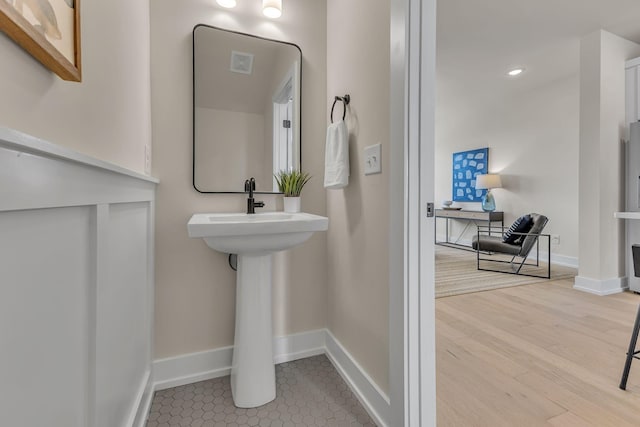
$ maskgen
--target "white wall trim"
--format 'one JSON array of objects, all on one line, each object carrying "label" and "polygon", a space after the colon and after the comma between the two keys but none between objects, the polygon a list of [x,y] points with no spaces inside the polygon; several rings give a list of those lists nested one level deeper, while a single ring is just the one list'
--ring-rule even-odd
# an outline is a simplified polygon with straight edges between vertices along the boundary
[{"label": "white wall trim", "polygon": [[69,161],[87,166],[89,166],[157,184],[159,181],[155,178],[131,170],[109,162],[92,157],[76,151],[38,138],[10,128],[0,127],[0,140],[3,146],[13,150],[34,154],[38,156],[61,160]]},{"label": "white wall trim", "polygon": [[317,330],[278,337],[274,337],[274,363],[278,364],[318,355],[325,353],[326,329]]},{"label": "white wall trim", "polygon": [[[329,331],[325,329],[320,329],[286,336],[274,337],[274,362],[277,364],[322,354],[326,354],[337,370],[378,426],[383,427],[389,426],[390,402],[389,398]],[[229,375],[231,370],[233,346],[221,348],[155,360],[153,364],[153,385],[155,391]]]},{"label": "white wall trim", "polygon": [[[552,253],[551,256],[551,263],[555,265],[560,265],[575,268],[579,268],[579,261],[577,257],[574,257],[560,254],[556,254]],[[542,252],[541,251],[542,259],[546,258],[547,254]]]},{"label": "white wall trim", "polygon": [[614,278],[601,280],[589,278],[581,276],[576,276],[573,288],[582,291],[601,296],[603,296],[620,293],[628,289],[627,277]]},{"label": "white wall trim", "polygon": [[[2,276],[8,285],[3,296],[40,313],[47,306],[47,323],[64,332],[60,333],[24,322],[13,332],[23,340],[40,343],[53,332],[62,349],[55,360],[57,370],[35,369],[41,384],[57,384],[62,376],[68,378],[69,386],[65,393],[52,395],[52,405],[65,413],[65,417],[55,420],[50,417],[54,412],[45,408],[32,414],[29,423],[54,427],[70,425],[72,419],[88,427],[138,427],[144,425],[152,398],[151,363],[153,327],[152,318],[153,298],[154,222],[155,179],[22,133],[0,126],[0,186],[7,190],[0,199],[0,225],[3,231],[0,253],[12,255]],[[30,383],[9,377],[0,391],[0,397],[8,401],[6,391],[12,391],[11,411],[4,411],[3,418],[9,426],[19,423],[32,405],[23,392]],[[29,366],[30,356],[25,348],[15,346],[2,354],[2,366]],[[57,293],[55,302],[29,296],[49,287],[53,276]],[[39,265],[36,273],[27,276],[19,266],[26,261],[30,265]],[[118,256],[120,247],[132,248],[125,256]],[[24,246],[33,245],[29,239],[33,239],[39,250],[26,250]],[[76,308],[72,315],[61,301],[65,301]],[[136,325],[126,331],[119,326],[130,323]],[[70,325],[70,321],[83,327],[60,329]],[[122,298],[128,301],[127,309],[121,309]],[[64,253],[77,254],[72,257],[57,256]],[[146,315],[143,323],[139,322],[141,315]],[[127,355],[120,358],[113,354]]]},{"label": "white wall trim", "polygon": [[[155,360],[153,364],[154,380],[154,390],[161,390],[187,384],[219,377],[230,374],[233,354],[233,346],[220,348]],[[273,343],[274,353],[274,363],[278,364],[325,353],[325,344],[326,330],[322,329],[278,337],[274,337]]]},{"label": "white wall trim", "polygon": [[390,406],[390,399],[377,385],[348,352],[333,335],[328,329],[326,332],[326,354],[342,377],[351,389],[372,418],[378,427],[385,427],[389,426]]},{"label": "white wall trim", "polygon": [[147,370],[140,384],[140,386],[136,396],[135,402],[128,419],[125,425],[135,427],[145,427],[153,396],[151,377],[151,371]]},{"label": "white wall trim", "polygon": [[636,58],[626,61],[625,66],[626,69],[635,67],[639,65],[640,65],[640,58]]},{"label": "white wall trim", "polygon": [[[579,265],[578,257],[573,257],[565,255],[551,253],[551,265],[558,265],[570,267],[578,269]],[[545,262],[548,258],[548,251],[540,251],[540,260]],[[535,249],[532,249],[527,259],[535,260],[536,256]]]},{"label": "white wall trim", "polygon": [[193,383],[223,376],[230,375],[233,347],[229,346],[216,349],[176,356],[162,359],[154,360],[153,364],[154,380],[154,388],[156,391]]}]

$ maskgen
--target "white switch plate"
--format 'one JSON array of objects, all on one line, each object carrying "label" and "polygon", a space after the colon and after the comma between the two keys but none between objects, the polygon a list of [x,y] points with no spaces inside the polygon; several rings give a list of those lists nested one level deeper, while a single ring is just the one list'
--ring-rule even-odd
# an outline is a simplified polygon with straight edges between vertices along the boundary
[{"label": "white switch plate", "polygon": [[368,175],[380,173],[382,172],[381,161],[381,144],[379,143],[374,145],[368,146],[364,148],[364,174]]}]

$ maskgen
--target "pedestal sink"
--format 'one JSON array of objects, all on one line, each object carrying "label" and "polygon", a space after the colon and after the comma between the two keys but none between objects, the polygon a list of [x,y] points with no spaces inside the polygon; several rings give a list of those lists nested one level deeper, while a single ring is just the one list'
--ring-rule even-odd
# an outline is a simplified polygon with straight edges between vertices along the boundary
[{"label": "pedestal sink", "polygon": [[244,408],[258,407],[275,399],[275,371],[272,346],[271,253],[288,249],[304,242],[316,231],[324,231],[328,229],[328,218],[306,213],[267,212],[255,214],[236,213],[232,214],[194,214],[188,223],[188,237],[203,238],[210,248],[225,253],[234,253],[238,255],[237,274],[235,339],[231,377],[231,387],[235,405]]}]

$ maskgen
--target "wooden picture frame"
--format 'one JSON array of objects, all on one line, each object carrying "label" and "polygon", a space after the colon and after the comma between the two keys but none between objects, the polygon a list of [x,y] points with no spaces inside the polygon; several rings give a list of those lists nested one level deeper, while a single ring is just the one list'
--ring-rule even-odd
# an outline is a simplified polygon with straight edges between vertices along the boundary
[{"label": "wooden picture frame", "polygon": [[[0,0],[0,30],[7,34],[10,38],[23,48],[44,65],[64,80],[81,82],[80,5],[80,0],[51,0],[58,6],[60,2],[65,3],[70,10],[65,18],[71,17],[73,22],[69,23],[67,18],[65,29],[58,30],[55,12],[49,0],[34,2],[19,0]],[[67,50],[66,55],[57,47],[56,43]],[[46,19],[50,19],[53,14],[53,26],[51,21],[42,22]],[[13,5],[19,2],[21,10]],[[36,6],[47,6],[44,10]],[[35,10],[28,9],[31,4]],[[37,25],[31,22],[37,21]],[[49,36],[53,33],[53,37]]]}]

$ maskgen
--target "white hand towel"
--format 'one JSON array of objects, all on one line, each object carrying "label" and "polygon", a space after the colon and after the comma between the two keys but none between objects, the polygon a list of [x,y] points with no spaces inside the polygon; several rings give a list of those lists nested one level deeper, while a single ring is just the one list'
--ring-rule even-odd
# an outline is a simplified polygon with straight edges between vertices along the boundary
[{"label": "white hand towel", "polygon": [[325,168],[324,187],[328,189],[338,189],[346,187],[348,184],[350,171],[349,166],[349,138],[347,126],[343,120],[329,125],[327,132],[325,154]]}]

